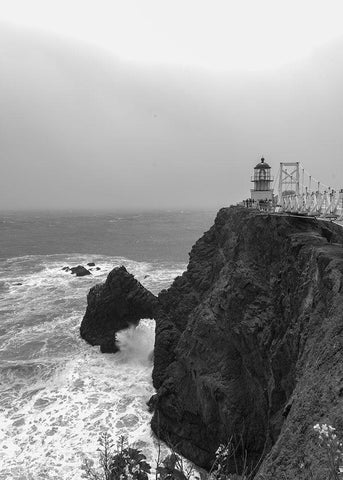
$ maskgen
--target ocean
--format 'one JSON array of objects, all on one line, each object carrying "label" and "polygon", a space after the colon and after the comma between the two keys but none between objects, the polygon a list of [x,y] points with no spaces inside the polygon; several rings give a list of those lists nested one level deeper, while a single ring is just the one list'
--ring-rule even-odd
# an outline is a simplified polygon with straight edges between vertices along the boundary
[{"label": "ocean", "polygon": [[[106,430],[115,440],[123,435],[146,455],[152,464],[156,458],[157,441],[151,434],[149,423],[151,416],[147,409],[146,403],[154,392],[151,379],[152,365],[148,357],[154,346],[154,320],[143,319],[138,327],[119,332],[121,351],[117,354],[100,354],[98,346],[92,347],[79,337],[79,327],[86,308],[86,296],[91,286],[104,281],[113,267],[123,265],[145,286],[155,294],[169,286],[175,277],[184,271],[192,244],[213,222],[215,212],[168,211],[122,214],[107,212],[16,212],[0,213],[0,480],[78,480],[82,478],[82,465],[85,457],[97,461],[98,435]],[[96,264],[89,276],[76,277],[63,270],[64,266],[86,265],[91,261]]]}]

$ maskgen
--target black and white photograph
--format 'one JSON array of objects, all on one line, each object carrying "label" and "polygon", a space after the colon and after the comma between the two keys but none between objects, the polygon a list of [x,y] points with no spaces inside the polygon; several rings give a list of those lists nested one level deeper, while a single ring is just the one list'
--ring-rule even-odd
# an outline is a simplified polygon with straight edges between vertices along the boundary
[{"label": "black and white photograph", "polygon": [[337,0],[0,0],[0,480],[343,480],[343,1]]}]

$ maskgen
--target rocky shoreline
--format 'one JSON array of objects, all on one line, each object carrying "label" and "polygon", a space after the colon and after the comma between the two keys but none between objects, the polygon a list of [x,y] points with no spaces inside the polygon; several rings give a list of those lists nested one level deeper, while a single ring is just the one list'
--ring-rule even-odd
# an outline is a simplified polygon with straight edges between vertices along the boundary
[{"label": "rocky shoreline", "polygon": [[[311,459],[319,473],[323,467],[313,426],[320,421],[334,425],[339,433],[343,433],[343,228],[331,222],[303,217],[263,214],[239,206],[219,210],[214,225],[193,246],[187,271],[156,298],[138,282],[122,267],[111,272],[105,284],[92,288],[88,296],[88,307],[81,326],[81,335],[92,344],[100,344],[103,351],[115,351],[115,332],[143,318],[156,318],[153,381],[157,392],[150,404],[153,409],[152,428],[159,437],[173,444],[177,450],[200,466],[207,468],[211,465],[218,445],[232,439],[237,443],[237,452],[247,450],[247,462],[256,470],[256,479],[306,478],[306,463]],[[232,465],[232,471],[236,471],[237,465]]]}]

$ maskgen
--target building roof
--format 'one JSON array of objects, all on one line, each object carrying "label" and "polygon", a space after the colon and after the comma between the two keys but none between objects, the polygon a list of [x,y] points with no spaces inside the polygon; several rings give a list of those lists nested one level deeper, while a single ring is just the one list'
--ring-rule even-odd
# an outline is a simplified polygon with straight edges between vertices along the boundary
[{"label": "building roof", "polygon": [[260,163],[259,163],[253,168],[256,169],[269,169],[271,168],[267,163],[266,164],[264,159],[262,156]]}]

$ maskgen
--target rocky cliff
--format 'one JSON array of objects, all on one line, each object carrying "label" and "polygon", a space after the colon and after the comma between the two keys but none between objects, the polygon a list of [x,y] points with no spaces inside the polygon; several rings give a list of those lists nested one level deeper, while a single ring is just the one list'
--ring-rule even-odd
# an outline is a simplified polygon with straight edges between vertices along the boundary
[{"label": "rocky cliff", "polygon": [[158,300],[140,284],[123,267],[112,270],[105,284],[93,288],[89,293],[87,311],[81,326],[81,335],[91,343],[101,345],[103,351],[115,351],[115,332],[145,317],[156,318],[153,380],[157,393],[149,404],[154,409],[152,427],[156,434],[198,465],[209,468],[220,443],[234,442],[236,450],[235,458],[231,457],[231,470],[235,472],[247,451],[247,461],[259,480],[284,479],[329,479],[325,454],[313,429],[314,424],[321,422],[333,425],[343,435],[343,228],[331,222],[307,217],[267,214],[239,207],[231,207],[220,210],[211,229],[198,240],[192,249],[187,271],[175,280],[169,289],[160,293]]},{"label": "rocky cliff", "polygon": [[[258,470],[257,478],[307,478],[310,464],[326,478],[313,425],[321,421],[333,424],[341,433],[343,428],[343,229],[334,223],[303,217],[263,214],[237,206],[220,210],[213,226],[192,248],[187,271],[175,280],[171,287],[159,294],[159,308],[155,311],[156,331],[153,378],[157,393],[154,402],[153,430],[163,439],[173,444],[179,451],[199,465],[209,467],[219,444],[232,439],[238,446],[236,460],[241,458],[239,450],[243,443],[248,455],[248,463]],[[237,469],[232,461],[232,471]]]}]

